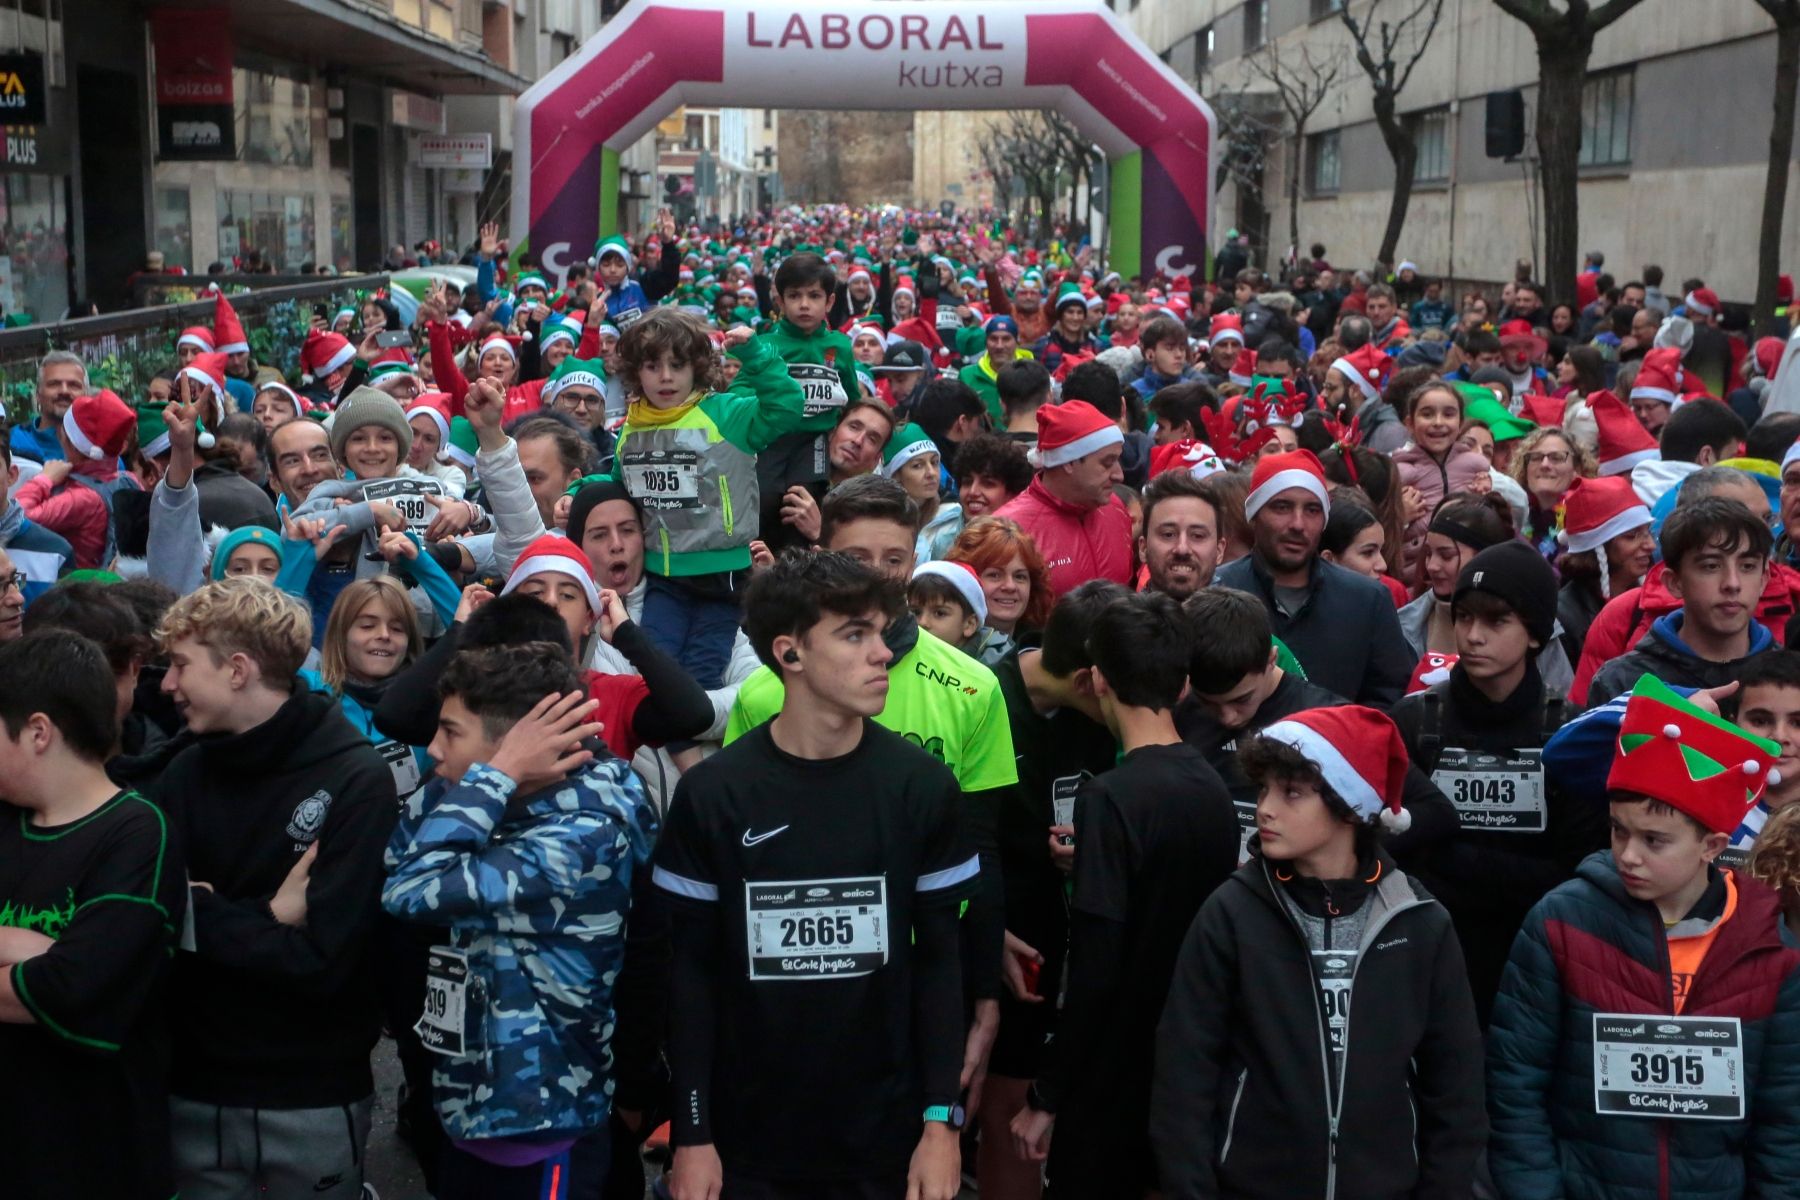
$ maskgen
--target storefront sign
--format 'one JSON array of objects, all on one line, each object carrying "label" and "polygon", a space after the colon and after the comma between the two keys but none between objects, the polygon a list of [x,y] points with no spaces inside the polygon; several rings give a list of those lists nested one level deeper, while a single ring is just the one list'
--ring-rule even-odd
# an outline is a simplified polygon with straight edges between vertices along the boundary
[{"label": "storefront sign", "polygon": [[418,165],[427,168],[452,169],[476,168],[485,169],[492,167],[492,133],[475,133],[421,136],[418,140]]},{"label": "storefront sign", "polygon": [[39,54],[0,54],[0,125],[38,125],[48,121],[47,93],[42,58]]},{"label": "storefront sign", "polygon": [[434,133],[442,131],[445,122],[444,107],[441,102],[414,93],[393,89],[390,93],[390,113],[392,124],[397,127]]},{"label": "storefront sign", "polygon": [[228,23],[190,10],[159,9],[150,13],[155,57],[156,95],[158,115],[158,157],[164,160],[229,160],[237,158],[232,68],[233,43]]},{"label": "storefront sign", "polygon": [[4,131],[5,151],[5,164],[10,167],[40,167],[40,147],[37,129],[30,127],[6,127]]}]

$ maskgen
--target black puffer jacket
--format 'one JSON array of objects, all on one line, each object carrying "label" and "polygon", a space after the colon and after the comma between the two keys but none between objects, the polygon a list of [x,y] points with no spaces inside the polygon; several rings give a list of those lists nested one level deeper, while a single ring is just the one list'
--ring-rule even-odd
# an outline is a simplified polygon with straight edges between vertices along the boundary
[{"label": "black puffer jacket", "polygon": [[1288,1200],[1300,1196],[1346,1200],[1466,1200],[1487,1130],[1483,1086],[1483,1051],[1459,948],[1446,911],[1382,855],[1351,990],[1341,1084],[1333,1107],[1328,1029],[1305,935],[1283,904],[1268,862],[1258,857],[1241,868],[1207,900],[1184,942],[1159,1028],[1150,1127],[1164,1195],[1171,1200]]}]

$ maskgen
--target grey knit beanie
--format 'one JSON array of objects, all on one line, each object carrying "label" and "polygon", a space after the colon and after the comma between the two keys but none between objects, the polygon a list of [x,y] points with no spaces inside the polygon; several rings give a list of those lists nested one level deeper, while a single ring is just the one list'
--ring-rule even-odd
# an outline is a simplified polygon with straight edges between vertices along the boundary
[{"label": "grey knit beanie", "polygon": [[399,443],[399,462],[407,461],[413,439],[413,434],[402,407],[393,397],[377,389],[364,385],[353,390],[337,408],[332,418],[329,434],[330,447],[334,458],[341,464],[344,460],[345,448],[350,437],[357,429],[372,425],[387,429],[395,435]]}]

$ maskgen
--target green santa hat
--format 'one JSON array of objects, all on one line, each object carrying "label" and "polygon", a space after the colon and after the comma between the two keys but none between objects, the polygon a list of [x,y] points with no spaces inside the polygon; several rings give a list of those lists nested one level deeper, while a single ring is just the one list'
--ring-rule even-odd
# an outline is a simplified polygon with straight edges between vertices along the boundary
[{"label": "green santa hat", "polygon": [[939,449],[923,428],[917,424],[909,423],[896,430],[883,450],[882,476],[892,478],[908,463],[926,453],[939,453]]},{"label": "green santa hat", "polygon": [[[137,406],[138,443],[144,458],[154,459],[170,452],[171,444],[163,414],[166,404],[150,403]],[[204,424],[196,419],[197,445],[204,450],[214,445],[213,435],[205,430]]]},{"label": "green santa hat", "polygon": [[467,418],[459,415],[452,418],[448,442],[441,457],[461,467],[473,477],[475,469],[475,458],[479,448],[478,434]]},{"label": "green santa hat", "polygon": [[599,360],[585,360],[577,359],[571,355],[561,362],[546,383],[541,394],[543,406],[549,407],[561,391],[570,386],[583,386],[593,389],[603,400],[607,390],[607,378],[603,362]]},{"label": "green santa hat", "polygon": [[608,254],[616,254],[623,258],[629,272],[635,269],[635,259],[626,240],[622,235],[615,234],[600,239],[595,246],[594,262],[597,266]]},{"label": "green santa hat", "polygon": [[1059,288],[1056,295],[1054,306],[1054,311],[1059,314],[1066,307],[1071,305],[1082,308],[1085,313],[1087,306],[1087,301],[1080,288],[1077,284],[1070,282],[1065,282]]}]

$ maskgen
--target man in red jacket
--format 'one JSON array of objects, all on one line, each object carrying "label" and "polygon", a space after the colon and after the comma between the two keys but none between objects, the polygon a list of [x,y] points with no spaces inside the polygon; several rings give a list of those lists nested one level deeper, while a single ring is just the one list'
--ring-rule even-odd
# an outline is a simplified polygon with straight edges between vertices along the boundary
[{"label": "man in red jacket", "polygon": [[1031,457],[1039,470],[1027,490],[1003,506],[996,515],[1012,519],[1030,534],[1049,568],[1051,591],[1059,596],[1090,579],[1106,579],[1129,586],[1132,574],[1132,518],[1112,490],[1124,480],[1120,464],[1124,436],[1116,423],[1085,401],[1076,400],[1041,407],[1037,412],[1038,444]]}]

